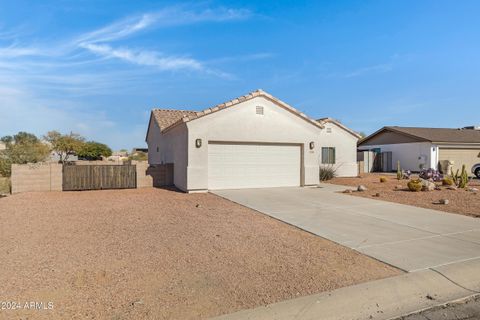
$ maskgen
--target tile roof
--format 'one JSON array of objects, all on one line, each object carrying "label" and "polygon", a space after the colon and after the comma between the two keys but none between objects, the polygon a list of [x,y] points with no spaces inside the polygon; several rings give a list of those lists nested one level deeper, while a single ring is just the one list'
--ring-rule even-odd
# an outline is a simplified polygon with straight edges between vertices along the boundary
[{"label": "tile roof", "polygon": [[162,131],[169,127],[181,119],[185,117],[193,116],[198,112],[194,111],[177,110],[157,109],[153,109],[152,112],[155,120],[159,126],[161,131]]},{"label": "tile roof", "polygon": [[417,138],[423,140],[433,142],[456,143],[480,143],[480,130],[469,129],[463,128],[436,128],[414,127],[406,127],[390,126],[386,126],[380,130],[375,133],[364,139],[364,141],[385,130],[396,132]]},{"label": "tile roof", "polygon": [[165,110],[166,109],[153,109],[152,114],[160,127],[161,131],[165,131],[181,123],[187,122],[196,119],[236,105],[242,102],[247,101],[253,98],[261,96],[273,102],[318,127],[323,128],[322,124],[310,118],[303,113],[294,108],[282,101],[276,98],[262,90],[259,89],[248,94],[200,111]]}]

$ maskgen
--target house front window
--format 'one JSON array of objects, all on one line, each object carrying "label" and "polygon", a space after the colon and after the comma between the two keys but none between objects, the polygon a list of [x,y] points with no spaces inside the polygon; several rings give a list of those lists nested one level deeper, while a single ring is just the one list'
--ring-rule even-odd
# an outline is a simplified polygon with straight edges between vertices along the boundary
[{"label": "house front window", "polygon": [[336,159],[335,152],[335,148],[333,147],[322,147],[322,161],[321,159],[322,164],[335,164]]}]

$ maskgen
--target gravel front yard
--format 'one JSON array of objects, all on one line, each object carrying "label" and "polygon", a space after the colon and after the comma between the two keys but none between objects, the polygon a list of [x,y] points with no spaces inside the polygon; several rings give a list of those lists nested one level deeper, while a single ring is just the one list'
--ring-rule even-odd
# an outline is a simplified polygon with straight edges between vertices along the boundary
[{"label": "gravel front yard", "polygon": [[71,319],[182,319],[204,318],[372,280],[400,274],[398,270],[326,240],[312,235],[211,194],[187,194],[161,189],[140,189],[84,192],[59,192],[22,194],[0,199],[0,301],[29,302],[53,302],[53,310],[0,310],[0,318]]},{"label": "gravel front yard", "polygon": [[[364,192],[353,192],[352,195],[394,202],[427,208],[477,217],[480,217],[480,192],[472,192],[460,189],[456,190],[449,190],[445,187],[441,186],[441,190],[414,192],[409,191],[407,186],[408,180],[397,180],[396,175],[388,174],[373,173],[354,178],[334,178],[327,183],[356,187],[361,184],[365,186],[369,189]],[[480,189],[480,180],[473,180],[469,186]],[[442,199],[450,200],[448,204],[441,204],[437,203]],[[387,181],[383,183],[380,182],[380,177],[386,177]],[[380,197],[375,197],[378,192]],[[440,186],[442,183],[436,183]],[[398,186],[402,188],[395,188]]]}]

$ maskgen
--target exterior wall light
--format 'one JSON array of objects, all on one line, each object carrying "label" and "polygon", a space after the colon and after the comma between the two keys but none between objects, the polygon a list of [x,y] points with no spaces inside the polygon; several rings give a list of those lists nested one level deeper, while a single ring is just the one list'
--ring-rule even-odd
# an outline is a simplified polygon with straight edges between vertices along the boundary
[{"label": "exterior wall light", "polygon": [[200,148],[202,145],[202,139],[197,139],[196,138],[195,143],[196,148]]},{"label": "exterior wall light", "polygon": [[315,146],[314,142],[313,141],[309,143],[309,146],[310,150],[313,150]]}]

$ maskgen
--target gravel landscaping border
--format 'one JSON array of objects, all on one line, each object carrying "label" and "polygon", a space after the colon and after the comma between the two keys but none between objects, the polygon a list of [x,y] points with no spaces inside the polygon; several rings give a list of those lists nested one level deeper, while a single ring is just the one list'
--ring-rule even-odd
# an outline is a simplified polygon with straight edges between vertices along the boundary
[{"label": "gravel landscaping border", "polygon": [[[339,185],[350,186],[353,191],[348,193],[352,195],[377,199],[442,211],[466,215],[474,217],[480,217],[480,192],[473,192],[462,189],[454,190],[450,190],[445,186],[441,186],[441,183],[437,183],[439,190],[414,192],[409,191],[407,187],[408,180],[404,179],[398,181],[395,174],[375,173],[361,175],[363,177],[347,178],[335,178],[325,182]],[[470,182],[469,186],[480,190],[480,182],[477,178]],[[362,192],[355,191],[359,185],[365,186],[367,190]],[[386,177],[386,182],[380,182],[380,177]],[[447,200],[446,204],[442,204],[442,200]]]}]

